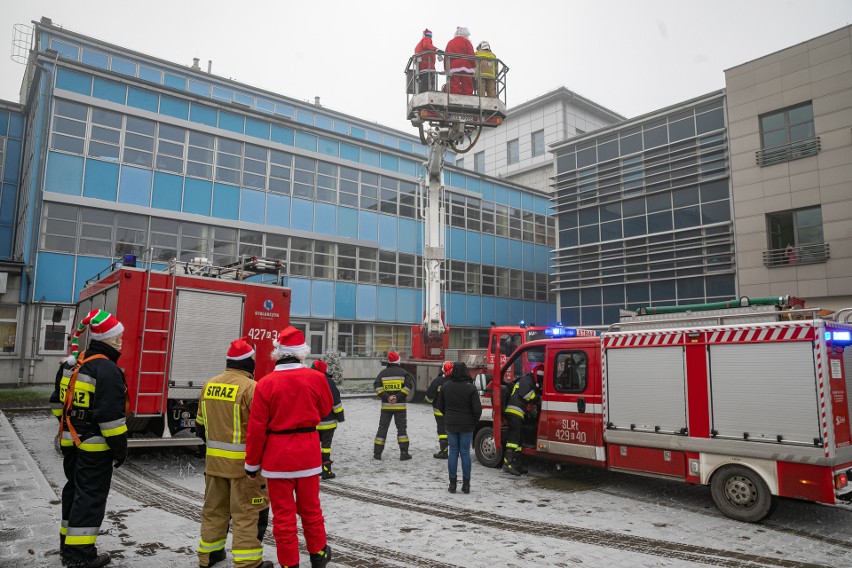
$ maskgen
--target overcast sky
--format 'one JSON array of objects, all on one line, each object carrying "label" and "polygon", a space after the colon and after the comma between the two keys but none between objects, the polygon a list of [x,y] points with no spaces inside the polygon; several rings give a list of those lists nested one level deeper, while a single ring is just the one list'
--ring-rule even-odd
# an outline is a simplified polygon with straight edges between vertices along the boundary
[{"label": "overcast sky", "polygon": [[[211,59],[213,73],[311,103],[317,95],[325,107],[414,134],[405,117],[404,67],[425,26],[431,28],[435,45],[443,49],[459,25],[470,28],[472,43],[487,39],[496,55],[510,67],[507,83],[508,106],[516,106],[562,85],[618,113],[632,117],[698,96],[724,87],[724,70],[852,23],[852,0],[530,0],[430,3],[390,0],[204,0],[151,0],[130,2],[118,0],[0,0],[0,37],[10,54],[14,23],[28,23],[45,15],[67,29],[187,66],[198,56],[204,70]],[[0,59],[0,98],[17,101],[24,68],[7,57]]]}]

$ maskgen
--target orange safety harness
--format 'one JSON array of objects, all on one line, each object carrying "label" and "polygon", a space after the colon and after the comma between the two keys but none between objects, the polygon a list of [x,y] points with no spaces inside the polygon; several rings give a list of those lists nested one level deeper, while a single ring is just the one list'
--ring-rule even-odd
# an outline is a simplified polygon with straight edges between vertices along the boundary
[{"label": "orange safety harness", "polygon": [[82,366],[85,362],[97,359],[108,359],[104,354],[96,354],[89,357],[85,357],[85,351],[79,357],[65,394],[63,405],[63,412],[60,421],[59,435],[61,440],[62,433],[66,426],[74,442],[75,447],[80,445],[81,441],[72,423],[70,413],[73,409],[74,391],[78,374]]}]

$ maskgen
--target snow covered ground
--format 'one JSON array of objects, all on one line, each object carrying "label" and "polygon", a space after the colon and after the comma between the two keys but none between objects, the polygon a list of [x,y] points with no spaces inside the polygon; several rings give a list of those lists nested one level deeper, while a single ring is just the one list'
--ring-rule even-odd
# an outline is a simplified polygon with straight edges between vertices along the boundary
[{"label": "snow covered ground", "polygon": [[[774,515],[762,524],[745,524],[728,519],[716,510],[707,488],[576,467],[556,471],[554,464],[535,462],[529,475],[519,478],[479,465],[473,457],[472,494],[448,494],[446,461],[431,457],[438,447],[431,408],[422,404],[409,406],[409,434],[413,459],[402,463],[398,458],[395,427],[391,425],[383,461],[374,460],[371,453],[380,410],[376,398],[344,399],[347,420],[337,429],[332,452],[337,479],[323,482],[322,502],[330,542],[336,556],[331,566],[451,566],[470,567],[589,566],[593,567],[778,566],[852,566],[852,509],[782,501]],[[135,451],[128,467],[117,471],[99,546],[121,557],[116,566],[196,566],[197,520],[203,493],[203,460],[184,449]],[[56,422],[51,417],[30,415],[14,417],[14,426],[54,487],[62,483],[61,462],[52,445]],[[269,545],[264,558],[275,560],[274,550]]]}]

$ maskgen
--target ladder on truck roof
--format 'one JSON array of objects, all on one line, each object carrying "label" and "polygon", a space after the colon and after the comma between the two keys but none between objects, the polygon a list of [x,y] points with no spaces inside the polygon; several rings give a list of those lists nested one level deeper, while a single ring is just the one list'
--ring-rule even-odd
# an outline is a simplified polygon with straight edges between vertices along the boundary
[{"label": "ladder on truck roof", "polygon": [[606,331],[640,331],[679,328],[691,326],[704,326],[734,324],[744,324],[786,321],[800,319],[811,319],[817,316],[818,308],[804,308],[805,301],[791,296],[757,298],[745,297],[721,302],[672,306],[643,307],[633,311],[621,309],[619,322],[611,324]]},{"label": "ladder on truck roof", "polygon": [[282,285],[286,267],[283,260],[253,256],[242,256],[237,261],[223,265],[215,265],[208,259],[203,257],[195,258],[191,261],[179,261],[175,258],[170,261],[168,269],[171,274],[182,274],[232,280],[244,280],[259,275],[274,275],[276,279],[275,284]]}]

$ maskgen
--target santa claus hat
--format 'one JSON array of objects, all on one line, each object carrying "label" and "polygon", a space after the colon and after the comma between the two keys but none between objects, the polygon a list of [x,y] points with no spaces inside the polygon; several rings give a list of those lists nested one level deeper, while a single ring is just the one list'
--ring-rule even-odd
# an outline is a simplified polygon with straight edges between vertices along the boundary
[{"label": "santa claus hat", "polygon": [[458,27],[457,28],[455,35],[457,37],[461,36],[466,38],[470,36],[470,32],[469,31],[466,27],[460,27],[462,26]]},{"label": "santa claus hat", "polygon": [[542,364],[538,364],[533,368],[533,372],[534,374],[543,376],[544,374],[544,365]]},{"label": "santa claus hat", "polygon": [[423,34],[426,37],[432,37],[432,32],[427,28],[428,29],[424,29]]},{"label": "santa claus hat", "polygon": [[227,352],[226,359],[234,361],[245,360],[255,355],[255,349],[247,340],[248,338],[244,336],[232,342]]},{"label": "santa claus hat", "polygon": [[88,327],[90,330],[90,335],[91,339],[101,341],[116,337],[124,331],[124,326],[110,313],[100,309],[96,309],[89,312],[81,321],[74,335],[71,340],[71,353],[66,360],[69,364],[74,365],[79,355],[79,338]]},{"label": "santa claus hat", "polygon": [[288,326],[279,332],[277,339],[273,340],[273,346],[277,349],[284,351],[296,351],[302,349],[307,348],[303,332],[291,326]]},{"label": "santa claus hat", "polygon": [[387,356],[388,358],[388,363],[391,364],[398,364],[400,361],[400,356],[398,352],[393,351],[389,351]]},{"label": "santa claus hat", "polygon": [[442,366],[442,371],[445,376],[449,376],[452,372],[453,368],[453,363],[450,361],[445,361]]},{"label": "santa claus hat", "polygon": [[313,363],[312,367],[316,370],[324,374],[327,374],[328,365],[323,361],[321,360],[317,360]]}]

